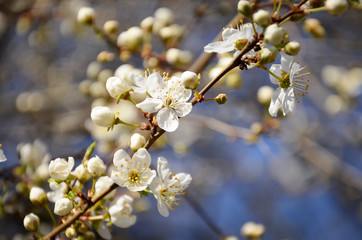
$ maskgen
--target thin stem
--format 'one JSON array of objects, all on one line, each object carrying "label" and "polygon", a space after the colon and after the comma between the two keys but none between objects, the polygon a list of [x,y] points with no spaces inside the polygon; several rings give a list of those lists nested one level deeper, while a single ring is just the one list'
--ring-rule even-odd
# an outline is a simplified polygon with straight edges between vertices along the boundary
[{"label": "thin stem", "polygon": [[279,1],[278,7],[276,11],[279,17],[280,11],[282,4],[282,2],[284,1],[280,0]]},{"label": "thin stem", "polygon": [[93,194],[95,190],[96,178],[93,177],[92,187],[91,191]]},{"label": "thin stem", "polygon": [[40,232],[34,232],[34,233],[36,236],[38,238],[42,240],[43,240],[42,236],[38,233]]},{"label": "thin stem", "polygon": [[258,33],[258,31],[257,33],[256,28],[253,20],[252,19],[251,17],[250,21],[251,19],[252,28],[253,26],[254,33],[257,37]]},{"label": "thin stem", "polygon": [[277,0],[273,0],[273,12],[272,10],[273,14],[276,10],[277,6]]},{"label": "thin stem", "polygon": [[44,206],[45,208],[49,214],[52,220],[53,224],[53,228],[56,228],[57,224],[54,216],[52,212],[49,208],[48,204],[46,203]]},{"label": "thin stem", "polygon": [[282,78],[276,75],[267,68],[264,69],[263,67],[264,71],[265,70],[274,77],[279,80],[282,81]]},{"label": "thin stem", "polygon": [[310,13],[321,11],[325,11],[328,9],[324,6],[322,7],[316,8],[305,10]]},{"label": "thin stem", "polygon": [[104,219],[104,215],[99,215],[97,216],[89,216],[87,219],[91,221],[102,220]]},{"label": "thin stem", "polygon": [[280,26],[284,24],[290,20],[290,16],[284,20],[283,21],[279,23],[279,27]]},{"label": "thin stem", "polygon": [[142,126],[136,125],[132,125],[134,124],[127,123],[118,118],[117,117],[115,124],[122,124],[133,127],[139,128]]}]

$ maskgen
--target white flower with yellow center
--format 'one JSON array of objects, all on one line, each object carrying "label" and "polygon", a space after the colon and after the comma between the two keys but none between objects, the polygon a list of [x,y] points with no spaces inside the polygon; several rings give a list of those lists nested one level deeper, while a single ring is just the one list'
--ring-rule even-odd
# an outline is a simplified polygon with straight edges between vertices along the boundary
[{"label": "white flower with yellow center", "polygon": [[160,128],[168,132],[172,132],[176,130],[179,124],[179,117],[183,117],[190,113],[192,108],[192,104],[187,102],[191,96],[192,92],[191,90],[185,88],[182,83],[180,78],[173,76],[172,78],[168,78],[167,75],[163,77],[157,72],[155,72],[148,76],[146,81],[147,91],[150,97],[148,97],[142,102],[136,105],[139,108],[146,112],[153,113],[157,112],[157,121]]},{"label": "white flower with yellow center", "polygon": [[[233,51],[237,51],[234,53],[234,57],[237,56],[244,47],[249,41],[253,39],[255,33],[251,23],[247,23],[237,27],[236,29],[232,27],[226,28],[222,33],[222,41],[218,41],[210,43],[204,47],[204,51],[207,52],[225,53]],[[263,32],[263,28],[255,24],[255,28],[257,33],[259,34]],[[252,49],[248,54],[256,54]]]},{"label": "white flower with yellow center", "polygon": [[136,216],[131,214],[133,209],[131,205],[133,201],[131,197],[127,195],[122,195],[116,202],[116,203],[109,208],[109,215],[110,213],[112,223],[117,226],[123,228],[127,228],[135,224],[136,220]]},{"label": "white flower with yellow center", "polygon": [[276,89],[272,97],[271,104],[270,102],[269,112],[272,117],[276,117],[278,112],[281,106],[284,115],[285,115],[293,111],[295,101],[299,102],[298,96],[303,96],[308,93],[307,91],[309,87],[308,83],[310,79],[304,79],[305,76],[310,75],[310,73],[300,73],[307,67],[302,67],[294,61],[294,57],[281,52],[281,64],[273,64],[270,69],[270,79],[272,83],[280,85],[278,86],[280,87]]},{"label": "white flower with yellow center", "polygon": [[176,204],[180,206],[182,205],[178,201],[183,199],[178,196],[184,194],[184,190],[188,187],[192,179],[190,174],[183,173],[173,174],[169,169],[167,160],[162,157],[158,157],[157,170],[158,176],[154,178],[150,186],[150,188],[154,195],[157,200],[157,204],[159,212],[163,217],[168,217],[169,213],[169,210],[174,210],[174,205]]},{"label": "white flower with yellow center", "polygon": [[122,187],[127,187],[131,191],[141,191],[147,188],[147,187],[152,181],[156,174],[155,170],[150,170],[151,158],[149,154],[145,148],[141,148],[133,155],[132,159],[123,149],[118,150],[114,155],[113,162],[116,170],[112,172],[111,176],[115,183]]}]

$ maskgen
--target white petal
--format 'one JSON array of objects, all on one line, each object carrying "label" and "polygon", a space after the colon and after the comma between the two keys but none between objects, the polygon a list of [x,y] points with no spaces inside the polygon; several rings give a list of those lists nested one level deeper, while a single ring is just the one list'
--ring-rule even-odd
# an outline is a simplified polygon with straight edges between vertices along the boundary
[{"label": "white petal", "polygon": [[160,177],[155,176],[152,181],[150,185],[149,186],[155,197],[156,198],[158,198],[159,193],[158,192],[158,188],[162,187],[161,186],[161,182],[162,184]]},{"label": "white petal", "polygon": [[292,87],[290,87],[285,91],[286,93],[283,100],[282,105],[283,114],[285,115],[293,111],[295,105],[294,96],[294,92]]},{"label": "white petal", "polygon": [[170,169],[169,168],[167,159],[166,159],[163,157],[159,157],[157,163],[157,172],[160,178],[164,181],[169,178]]},{"label": "white petal", "polygon": [[137,104],[136,107],[140,108],[145,112],[152,113],[156,112],[162,108],[163,103],[161,99],[151,98],[147,98],[142,102]]},{"label": "white petal", "polygon": [[161,98],[162,96],[163,95],[159,92],[164,88],[164,80],[158,72],[155,72],[148,76],[147,81],[146,79],[147,90],[150,95],[154,98]]},{"label": "white petal", "polygon": [[235,48],[235,43],[223,41],[216,41],[218,42],[214,42],[210,43],[204,47],[204,51],[210,53],[210,52],[223,53],[229,52],[234,50]]},{"label": "white petal", "polygon": [[165,217],[168,217],[169,216],[169,212],[167,206],[161,199],[162,198],[158,198],[157,200],[157,204],[158,210],[161,215]]},{"label": "white petal", "polygon": [[[281,64],[274,64],[270,67],[270,71],[276,75],[279,76],[281,76]],[[277,84],[279,84],[279,80],[270,74],[269,75],[270,79],[272,83]]]},{"label": "white petal", "polygon": [[280,88],[280,87],[276,89],[272,97],[271,102],[269,108],[269,112],[272,117],[276,117],[279,110],[282,104],[282,100],[284,99],[285,94],[282,88]]},{"label": "white petal", "polygon": [[109,228],[102,222],[100,221],[96,223],[94,222],[93,224],[98,234],[104,239],[108,240],[112,239],[112,236],[109,230]]},{"label": "white petal", "polygon": [[145,89],[146,85],[146,78],[145,78],[141,75],[132,73],[130,79],[131,77],[131,79],[135,85],[139,87],[144,87]]},{"label": "white petal", "polygon": [[143,172],[140,178],[144,183],[148,185],[152,183],[154,178],[155,178],[156,174],[156,171],[154,170],[148,170],[144,172]]},{"label": "white petal", "polygon": [[127,177],[119,174],[121,173],[114,171],[112,171],[111,176],[112,180],[117,184],[122,187],[126,187],[126,184],[124,184],[128,181]]},{"label": "white petal", "polygon": [[240,39],[242,34],[241,33],[238,29],[232,28],[226,28],[222,33],[222,37],[223,41],[232,42],[234,42],[235,45],[235,42],[239,39]]},{"label": "white petal", "polygon": [[188,187],[192,180],[192,178],[190,174],[183,173],[179,173],[174,176],[179,179],[181,185],[185,187],[186,188]]},{"label": "white petal", "polygon": [[190,103],[175,103],[173,106],[177,116],[179,117],[183,117],[190,113],[192,109],[192,104]]},{"label": "white petal", "polygon": [[119,150],[114,153],[113,163],[117,168],[121,168],[121,164],[124,164],[124,160],[128,160],[129,161],[131,159],[129,155],[122,149]]},{"label": "white petal", "polygon": [[147,150],[145,148],[141,148],[137,150],[137,151],[133,156],[134,162],[133,160],[132,167],[133,169],[137,169],[138,161],[142,167],[148,168],[150,166],[151,162],[151,157]]},{"label": "white petal", "polygon": [[291,69],[291,67],[294,62],[294,57],[286,54],[285,53],[281,51],[281,67],[282,65],[281,70],[282,70],[289,73]]},{"label": "white petal", "polygon": [[129,191],[138,192],[138,191],[142,191],[146,189],[148,185],[147,183],[141,183],[143,184],[137,183],[139,184],[129,184],[127,187]]},{"label": "white petal", "polygon": [[179,124],[179,120],[174,110],[169,108],[170,107],[165,107],[158,112],[157,117],[158,124],[160,128],[168,132],[172,132],[176,130]]},{"label": "white petal", "polygon": [[0,149],[0,162],[3,162],[7,160],[6,155],[5,157],[4,153],[2,149]]}]

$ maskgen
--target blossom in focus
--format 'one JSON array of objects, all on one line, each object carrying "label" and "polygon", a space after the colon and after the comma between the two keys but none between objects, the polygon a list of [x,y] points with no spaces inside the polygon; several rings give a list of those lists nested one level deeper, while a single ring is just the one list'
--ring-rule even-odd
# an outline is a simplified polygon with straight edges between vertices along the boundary
[{"label": "blossom in focus", "polygon": [[65,159],[61,158],[58,158],[54,160],[51,161],[49,167],[49,173],[51,177],[52,178],[56,181],[64,181],[69,175],[74,165],[74,158],[72,157],[68,157],[68,163]]},{"label": "blossom in focus", "polygon": [[269,112],[271,116],[276,117],[279,109],[281,107],[284,115],[285,115],[293,111],[294,107],[294,101],[299,102],[298,96],[303,96],[308,93],[307,91],[309,86],[308,84],[309,80],[302,78],[311,73],[301,73],[301,71],[305,69],[305,67],[301,67],[298,63],[294,62],[294,57],[281,52],[281,64],[273,64],[270,69],[270,79],[272,83],[280,85],[278,86],[280,87],[276,89],[272,97],[271,104],[270,102]]},{"label": "blossom in focus", "polygon": [[[95,196],[101,195],[103,193],[111,187],[114,183],[114,182],[111,177],[106,176],[102,176],[96,181],[95,186]],[[105,198],[110,198],[115,194],[116,190],[116,189],[106,195]]]},{"label": "blossom in focus", "polygon": [[38,187],[32,187],[30,191],[29,198],[31,202],[35,204],[39,204],[42,205],[46,203],[47,199],[46,193],[45,192],[42,188]]},{"label": "blossom in focus", "polygon": [[140,148],[131,158],[125,151],[121,149],[117,151],[114,155],[113,162],[116,170],[112,172],[111,176],[115,183],[122,187],[127,187],[131,191],[141,191],[147,188],[147,187],[152,181],[156,174],[155,170],[150,170],[151,158],[149,154],[145,148]]},{"label": "blossom in focus", "polygon": [[67,198],[63,198],[59,199],[55,202],[54,213],[60,216],[64,216],[66,215],[72,210],[73,206],[71,200],[70,200]]},{"label": "blossom in focus", "polygon": [[29,213],[31,214],[26,215],[23,221],[24,226],[26,230],[34,232],[37,232],[39,227],[40,221],[39,217],[33,213]]},{"label": "blossom in focus", "polygon": [[192,104],[187,102],[192,94],[191,90],[185,88],[181,82],[180,78],[173,76],[171,79],[166,76],[162,77],[157,71],[148,76],[146,83],[148,92],[151,97],[147,97],[144,101],[136,105],[138,107],[142,109],[142,111],[153,113],[157,112],[157,121],[160,128],[168,132],[172,132],[176,130],[179,124],[179,117],[183,117],[190,113],[192,108]]},{"label": "blossom in focus", "polygon": [[88,162],[87,164],[87,168],[90,174],[94,177],[98,177],[104,173],[106,169],[106,166],[102,160],[97,156],[96,157],[92,157]]},{"label": "blossom in focus", "polygon": [[[222,33],[222,41],[218,41],[210,43],[204,47],[204,52],[210,52],[223,53],[230,52],[235,50],[234,57],[237,56],[247,43],[248,41],[252,40],[254,35],[254,31],[251,23],[247,23],[240,26],[236,29],[231,27],[225,29]],[[256,30],[258,34],[262,33],[263,31],[262,27],[255,25]],[[252,49],[249,54],[256,54]]]},{"label": "blossom in focus", "polygon": [[192,179],[190,174],[183,173],[173,174],[169,169],[167,160],[163,157],[159,157],[157,164],[157,170],[158,176],[155,177],[150,186],[150,188],[154,195],[157,200],[157,204],[159,212],[163,217],[168,217],[169,213],[169,210],[174,210],[174,204],[181,206],[181,204],[176,202],[182,199],[178,196],[183,194],[184,190],[188,187]]},{"label": "blossom in focus", "polygon": [[122,195],[116,202],[116,203],[109,208],[109,215],[110,213],[112,223],[117,226],[123,228],[127,228],[135,224],[136,220],[136,216],[131,214],[133,209],[131,205],[133,201],[131,197],[127,195]]}]

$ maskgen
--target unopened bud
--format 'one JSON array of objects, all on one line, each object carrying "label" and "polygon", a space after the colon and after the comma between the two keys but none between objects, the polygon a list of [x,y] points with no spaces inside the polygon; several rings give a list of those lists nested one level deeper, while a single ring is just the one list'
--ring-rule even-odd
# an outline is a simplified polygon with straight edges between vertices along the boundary
[{"label": "unopened bud", "polygon": [[138,149],[143,147],[145,145],[146,141],[145,137],[138,133],[134,133],[131,137],[130,142],[130,146],[133,151],[137,151]]},{"label": "unopened bud", "polygon": [[130,90],[130,87],[127,81],[123,78],[113,77],[109,77],[106,83],[106,88],[110,95],[110,96],[114,98],[121,97],[125,94]]},{"label": "unopened bud", "polygon": [[304,24],[304,28],[305,30],[316,38],[324,38],[325,36],[325,31],[324,27],[323,27],[318,19],[310,18],[309,18],[305,20]]},{"label": "unopened bud", "polygon": [[23,221],[24,226],[27,231],[37,232],[39,227],[40,221],[39,217],[33,213],[29,213],[31,214],[26,215]]},{"label": "unopened bud", "polygon": [[284,49],[285,49],[285,53],[289,55],[297,55],[299,52],[301,47],[299,42],[293,41],[292,41],[287,44],[286,45]]},{"label": "unopened bud", "polygon": [[142,44],[143,40],[143,33],[141,28],[137,26],[135,26],[130,28],[126,31],[121,33],[118,37],[117,41],[117,45],[121,47],[125,47],[130,50],[133,51],[137,50],[140,45]]},{"label": "unopened bud", "polygon": [[115,120],[115,115],[113,111],[109,108],[108,107],[98,106],[99,107],[94,107],[91,112],[91,118],[95,124],[100,126],[107,127],[112,127]]},{"label": "unopened bud", "polygon": [[60,198],[55,202],[54,213],[60,216],[64,216],[66,215],[72,210],[73,206],[71,200],[70,200],[67,198]]},{"label": "unopened bud", "polygon": [[105,33],[110,34],[116,34],[119,28],[119,23],[117,21],[113,20],[109,20],[104,23],[103,29]]},{"label": "unopened bud", "polygon": [[90,25],[93,24],[95,16],[95,12],[93,8],[87,7],[82,7],[78,12],[77,19],[79,23]]},{"label": "unopened bud", "polygon": [[74,171],[72,172],[72,176],[73,175],[82,183],[84,183],[88,181],[91,177],[90,173],[87,170],[84,166],[85,165],[81,164],[80,165],[76,167]]},{"label": "unopened bud", "polygon": [[181,81],[185,88],[190,89],[196,89],[200,82],[200,75],[198,75],[195,73],[190,71],[186,71],[182,73],[181,77]]},{"label": "unopened bud", "polygon": [[226,103],[227,99],[227,95],[225,94],[219,94],[215,99],[216,103],[221,104],[222,104]]},{"label": "unopened bud", "polygon": [[93,232],[89,231],[88,231],[85,233],[84,234],[85,239],[90,240],[95,240],[96,238],[95,234]]},{"label": "unopened bud", "polygon": [[238,3],[238,10],[242,15],[246,16],[250,16],[252,12],[252,8],[250,2],[245,0],[240,0]]},{"label": "unopened bud", "polygon": [[113,60],[115,56],[113,53],[107,51],[103,51],[99,53],[97,57],[97,61],[101,63],[109,62]]},{"label": "unopened bud", "polygon": [[154,18],[152,17],[149,17],[145,18],[145,19],[141,21],[140,26],[143,30],[147,32],[151,32],[153,27],[154,22]]},{"label": "unopened bud", "polygon": [[257,224],[253,222],[248,222],[244,224],[241,229],[241,234],[247,238],[256,239],[260,238],[264,233],[265,231],[265,227],[261,224]]},{"label": "unopened bud", "polygon": [[88,162],[87,164],[87,168],[90,174],[94,177],[98,177],[102,175],[105,171],[106,170],[106,166],[102,160],[97,156],[96,157],[92,157]]},{"label": "unopened bud", "polygon": [[166,26],[172,24],[174,21],[174,14],[170,9],[162,7],[162,8],[157,9],[154,14],[156,21],[161,22]]},{"label": "unopened bud", "polygon": [[73,238],[77,236],[77,233],[74,227],[68,227],[65,232],[65,235],[69,238]]},{"label": "unopened bud", "polygon": [[331,15],[336,16],[343,14],[348,8],[348,4],[347,0],[326,0],[325,5],[325,6],[327,10]]},{"label": "unopened bud", "polygon": [[259,88],[257,92],[257,99],[260,103],[264,105],[268,105],[270,103],[272,96],[274,92],[274,89],[272,87],[268,86],[263,86]]},{"label": "unopened bud", "polygon": [[285,31],[284,33],[283,29],[276,24],[272,24],[266,28],[264,35],[264,38],[266,42],[276,46],[280,45],[283,40]]},{"label": "unopened bud", "polygon": [[267,27],[269,25],[270,21],[270,14],[269,12],[262,9],[261,9],[254,13],[253,16],[253,21],[257,24],[263,27]]},{"label": "unopened bud", "polygon": [[42,205],[46,204],[47,198],[45,191],[42,188],[38,187],[32,187],[30,193],[29,198],[31,202],[35,204]]},{"label": "unopened bud", "polygon": [[261,51],[258,52],[259,54],[260,63],[263,64],[267,64],[272,62],[275,61],[275,60],[278,55],[278,50],[274,47],[263,47]]}]

